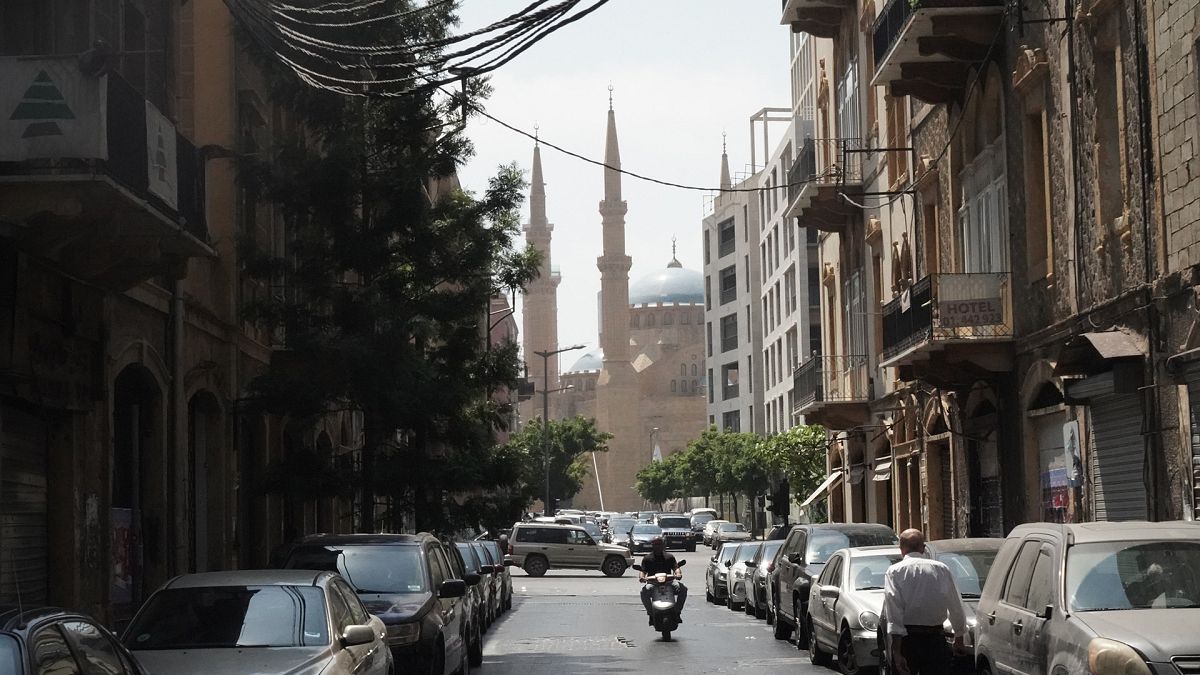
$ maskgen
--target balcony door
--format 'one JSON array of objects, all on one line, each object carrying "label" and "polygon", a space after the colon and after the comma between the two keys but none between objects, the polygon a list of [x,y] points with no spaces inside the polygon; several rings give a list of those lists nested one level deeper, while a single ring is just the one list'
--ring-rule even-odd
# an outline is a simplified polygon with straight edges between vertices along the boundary
[{"label": "balcony door", "polygon": [[972,273],[1003,272],[1008,270],[1007,249],[1006,178],[1004,170],[1003,141],[1003,135],[982,150],[960,173],[960,195],[958,216],[963,272]]}]

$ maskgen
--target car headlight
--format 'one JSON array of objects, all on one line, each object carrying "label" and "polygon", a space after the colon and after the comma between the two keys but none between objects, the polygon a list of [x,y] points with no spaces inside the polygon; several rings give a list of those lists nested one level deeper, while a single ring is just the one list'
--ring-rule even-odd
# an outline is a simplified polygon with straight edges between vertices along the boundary
[{"label": "car headlight", "polygon": [[1103,638],[1095,638],[1088,645],[1088,665],[1091,675],[1151,675],[1151,671],[1144,658],[1128,645],[1120,642]]},{"label": "car headlight", "polygon": [[724,578],[727,576],[727,572],[724,570],[718,570],[717,574],[720,578]]},{"label": "car headlight", "polygon": [[874,612],[868,610],[860,613],[858,618],[863,629],[870,631],[874,631],[878,629],[879,623],[879,616]]},{"label": "car headlight", "polygon": [[399,646],[411,644],[419,641],[421,631],[419,622],[412,622],[408,623],[394,624],[386,626],[387,642],[389,646]]}]

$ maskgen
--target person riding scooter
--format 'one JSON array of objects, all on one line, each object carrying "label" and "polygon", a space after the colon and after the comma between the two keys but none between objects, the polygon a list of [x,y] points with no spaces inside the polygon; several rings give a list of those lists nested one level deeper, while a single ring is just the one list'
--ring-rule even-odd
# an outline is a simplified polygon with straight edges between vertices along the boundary
[{"label": "person riding scooter", "polygon": [[652,584],[647,583],[647,577],[660,573],[665,573],[676,577],[672,583],[676,599],[676,623],[682,623],[681,615],[687,595],[687,588],[680,580],[682,575],[679,564],[674,556],[666,552],[664,539],[657,537],[651,541],[651,552],[641,560],[639,580],[643,585],[641,592],[641,598],[647,613],[650,618],[649,625],[655,625],[652,615],[652,596],[654,588]]}]

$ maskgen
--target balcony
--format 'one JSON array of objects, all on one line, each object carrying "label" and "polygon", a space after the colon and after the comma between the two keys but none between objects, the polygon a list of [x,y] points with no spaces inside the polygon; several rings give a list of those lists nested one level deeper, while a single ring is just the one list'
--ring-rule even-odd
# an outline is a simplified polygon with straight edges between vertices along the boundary
[{"label": "balcony", "polygon": [[805,32],[817,37],[831,39],[836,37],[843,20],[844,13],[853,10],[853,0],[782,0],[782,10],[781,25],[790,25],[793,32]]},{"label": "balcony", "polygon": [[804,415],[806,423],[823,425],[832,430],[846,429],[866,421],[868,414],[867,405],[871,398],[868,358],[863,355],[841,356],[816,356],[809,358],[794,371],[795,408],[792,413]]},{"label": "balcony", "polygon": [[189,257],[215,255],[207,242],[200,154],[158,110],[115,73],[96,76],[83,73],[73,58],[2,58],[0,62],[0,220],[11,225],[20,248],[47,259],[72,276],[108,289],[121,290],[156,275],[179,273],[179,263]]},{"label": "balcony", "polygon": [[[962,373],[949,373],[973,381],[982,371],[995,372],[1010,366],[1011,359],[1007,345],[1013,337],[1010,273],[1005,272],[992,273],[950,273],[927,276],[883,307],[883,345],[882,366],[910,366],[919,362],[954,363],[962,367]],[[998,350],[978,348],[1002,345]]]},{"label": "balcony", "polygon": [[872,86],[887,85],[892,96],[910,95],[929,103],[947,103],[957,99],[966,85],[969,69],[985,59],[1002,26],[1003,0],[888,0],[873,29],[873,46],[876,57],[876,71],[871,82]]},{"label": "balcony", "polygon": [[788,173],[788,192],[789,204],[785,216],[797,218],[801,227],[812,226],[819,230],[831,232],[841,232],[858,210],[841,197],[843,192],[860,188],[863,182],[863,162],[865,143],[859,138],[818,139],[805,138]]}]

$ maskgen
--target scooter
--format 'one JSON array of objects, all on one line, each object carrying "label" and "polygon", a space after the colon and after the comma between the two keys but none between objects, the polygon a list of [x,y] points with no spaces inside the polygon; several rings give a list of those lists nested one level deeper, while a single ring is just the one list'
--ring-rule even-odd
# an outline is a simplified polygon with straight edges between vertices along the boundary
[{"label": "scooter", "polygon": [[[662,572],[646,578],[647,582],[654,586],[651,598],[651,617],[655,631],[661,632],[664,641],[670,641],[672,631],[676,630],[679,624],[676,618],[676,600],[673,582],[679,577]],[[632,568],[640,572],[643,568],[636,563]],[[677,565],[681,567],[686,564],[686,560],[680,560]]]}]

